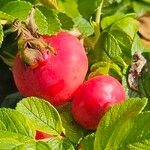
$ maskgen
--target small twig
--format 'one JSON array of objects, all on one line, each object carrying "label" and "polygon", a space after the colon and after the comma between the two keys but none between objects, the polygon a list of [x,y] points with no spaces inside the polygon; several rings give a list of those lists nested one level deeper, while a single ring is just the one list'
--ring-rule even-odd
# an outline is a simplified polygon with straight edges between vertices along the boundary
[{"label": "small twig", "polygon": [[102,8],[104,0],[102,0],[98,8],[97,9],[95,20],[96,25],[95,23],[95,30],[94,28],[95,32],[95,42],[96,44],[100,36],[100,29],[101,31],[100,23],[102,11]]},{"label": "small twig", "polygon": [[34,35],[36,37],[38,37],[37,30],[38,32],[38,28],[35,22],[35,17],[34,19],[35,15],[35,11],[36,11],[34,7],[33,6],[26,21],[26,24],[27,30],[28,28],[32,35]]}]

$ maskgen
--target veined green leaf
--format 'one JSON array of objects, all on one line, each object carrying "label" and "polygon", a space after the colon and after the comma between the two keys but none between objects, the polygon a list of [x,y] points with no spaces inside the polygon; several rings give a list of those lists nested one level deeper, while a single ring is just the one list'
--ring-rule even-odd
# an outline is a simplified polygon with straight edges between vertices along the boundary
[{"label": "veined green leaf", "polygon": [[18,150],[18,147],[22,147],[26,148],[25,147],[27,148],[28,146],[33,144],[34,142],[34,140],[29,137],[22,135],[18,133],[16,133],[5,131],[0,131],[0,149],[5,150],[17,149]]},{"label": "veined green leaf", "polygon": [[[123,143],[130,132],[130,122],[143,110],[147,102],[147,100],[146,99],[134,98],[133,99],[129,99],[127,100],[122,104],[117,105],[111,108],[105,115],[100,122],[95,136],[95,141],[94,146],[95,150],[103,150],[118,149],[122,144]],[[140,126],[143,127],[143,126],[144,125]],[[139,123],[140,125],[140,122]],[[131,131],[132,133],[132,130]],[[138,137],[138,134],[137,135]]]},{"label": "veined green leaf", "polygon": [[10,2],[3,6],[1,10],[6,13],[12,16],[17,19],[24,20],[26,20],[27,16],[28,16],[30,11],[32,7],[31,3],[23,1],[14,1]]},{"label": "veined green leaf", "polygon": [[121,48],[122,54],[123,55],[127,57],[131,58],[131,54],[132,40],[129,35],[122,31],[118,29],[113,29],[115,30],[112,30],[108,33],[111,33],[115,39],[116,39],[118,43],[120,48]]},{"label": "veined green leaf", "polygon": [[58,3],[57,5],[58,0],[38,0],[39,2],[50,8],[57,9],[58,9]]},{"label": "veined green leaf", "polygon": [[80,15],[79,11],[78,10],[77,0],[59,0],[58,3],[59,10],[64,13],[68,15],[69,17],[74,18],[81,16]]},{"label": "veined green leaf", "polygon": [[[132,2],[133,8],[136,13],[139,17],[143,15],[144,15],[145,12],[149,11],[150,5],[150,4],[149,2],[149,4],[144,2],[144,0],[142,1],[134,1]],[[150,1],[148,0],[146,1],[149,1],[150,2]]]},{"label": "veined green leaf", "polygon": [[66,30],[70,30],[73,29],[74,22],[73,22],[72,18],[71,18],[64,13],[60,13],[62,12],[58,13],[58,17],[60,21],[61,25],[61,28]]},{"label": "veined green leaf", "polygon": [[121,139],[123,139],[118,146],[120,146],[119,149],[124,149],[124,150],[126,149],[133,150],[137,149],[136,150],[140,149],[143,150],[149,149],[150,143],[150,133],[149,128],[150,124],[149,119],[150,121],[150,112],[144,112],[140,114],[133,119],[126,125],[126,129],[123,134],[122,136],[125,137]]},{"label": "veined green leaf", "polygon": [[129,36],[130,36],[131,39],[133,39],[136,32],[138,32],[138,23],[136,19],[135,18],[137,17],[135,13],[130,13],[132,14],[124,14],[109,16],[104,18],[101,23],[102,27],[103,30],[107,28],[107,30],[111,30],[118,29],[123,31]]},{"label": "veined green leaf", "polygon": [[103,30],[111,26],[121,20],[127,17],[134,18],[136,18],[137,17],[135,13],[131,13],[127,14],[121,14],[109,16],[103,18],[101,22],[101,26]]},{"label": "veined green leaf", "polygon": [[95,134],[93,133],[89,135],[88,135],[85,137],[84,138],[81,142],[81,149],[86,150],[94,150],[94,146]]},{"label": "veined green leaf", "polygon": [[137,33],[139,28],[138,21],[133,18],[129,17],[124,17],[126,18],[122,19],[121,20],[116,22],[112,28],[116,28],[117,27],[121,29],[123,31],[128,35],[129,35],[131,39],[133,39],[135,35],[135,33]]},{"label": "veined green leaf", "polygon": [[1,0],[0,3],[0,9],[2,7],[11,1],[16,1],[14,0]]},{"label": "veined green leaf", "polygon": [[37,143],[36,141],[35,148],[33,149],[42,150],[52,150],[48,144],[47,142],[39,141]]},{"label": "veined green leaf", "polygon": [[35,22],[38,28],[38,32],[42,34],[48,34],[48,21],[47,23],[46,18],[38,8],[36,8],[35,15]]},{"label": "veined green leaf", "polygon": [[60,138],[58,137],[54,138],[53,138],[48,141],[48,144],[51,150],[75,150],[73,146],[70,142],[69,140]]},{"label": "veined green leaf", "polygon": [[93,28],[87,20],[80,16],[78,17],[73,19],[76,29],[77,27],[81,33],[86,36],[89,36],[93,34],[94,33],[94,29]]},{"label": "veined green leaf", "polygon": [[8,15],[8,14],[1,11],[0,12],[0,24],[8,24],[13,22],[14,21],[14,17],[10,15]]},{"label": "veined green leaf", "polygon": [[60,105],[57,109],[60,115],[62,120],[62,124],[65,130],[65,136],[72,142],[77,144],[83,137],[84,135],[84,130],[78,125],[77,124],[72,117],[71,110],[71,105],[72,104],[68,103],[66,104],[65,104],[61,106]]},{"label": "veined green leaf", "polygon": [[35,131],[32,123],[27,118],[17,111],[15,110],[3,108],[1,108],[0,111],[0,120],[3,124],[2,128],[0,130],[12,132],[21,134],[25,136],[34,137]]},{"label": "veined green leaf", "polygon": [[136,51],[141,51],[142,53],[145,49],[145,48],[138,34],[135,34],[132,44],[131,50],[131,54],[134,55]]},{"label": "veined green leaf", "polygon": [[79,11],[84,18],[89,19],[90,19],[90,18],[97,9],[99,6],[102,0],[78,0],[78,7]]},{"label": "veined green leaf", "polygon": [[119,42],[117,40],[111,33],[107,32],[103,32],[102,38],[103,40],[104,50],[109,57],[111,58],[119,56],[122,54],[121,47],[120,49]]},{"label": "veined green leaf", "polygon": [[34,123],[36,130],[42,131],[46,133],[52,134],[53,135],[57,135],[61,133],[63,129],[61,119],[57,111],[51,104],[44,100],[39,98],[33,97],[24,98],[24,99],[18,103],[16,109],[20,112],[22,113],[31,120],[32,120],[32,123]]},{"label": "veined green leaf", "polygon": [[38,8],[43,14],[46,18],[47,24],[48,22],[48,27],[47,34],[54,34],[60,31],[61,27],[61,24],[56,13],[57,12],[55,12],[52,10],[48,8],[43,6],[39,6]]}]

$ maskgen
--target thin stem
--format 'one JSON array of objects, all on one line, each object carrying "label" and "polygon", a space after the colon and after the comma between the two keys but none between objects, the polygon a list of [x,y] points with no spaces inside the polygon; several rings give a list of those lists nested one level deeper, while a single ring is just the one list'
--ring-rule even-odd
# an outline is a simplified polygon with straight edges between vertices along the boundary
[{"label": "thin stem", "polygon": [[100,3],[100,5],[97,10],[96,14],[96,18],[95,21],[98,25],[100,22],[101,12],[103,1]]},{"label": "thin stem", "polygon": [[100,24],[101,17],[102,11],[101,13],[102,9],[102,8],[104,0],[102,0],[98,8],[97,9],[95,20],[96,25],[95,26],[95,30],[94,28],[95,32],[95,44],[98,40],[100,35],[100,27],[101,29]]},{"label": "thin stem", "polygon": [[6,51],[5,51],[2,53],[9,57],[13,59],[16,57],[10,53]]}]

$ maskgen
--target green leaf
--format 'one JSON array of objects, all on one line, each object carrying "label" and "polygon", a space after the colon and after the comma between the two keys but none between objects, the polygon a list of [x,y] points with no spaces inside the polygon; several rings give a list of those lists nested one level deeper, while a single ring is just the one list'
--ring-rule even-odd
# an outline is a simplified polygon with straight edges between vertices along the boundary
[{"label": "green leaf", "polygon": [[122,74],[123,74],[121,69],[117,64],[113,63],[110,65],[109,74],[119,80],[121,80]]},{"label": "green leaf", "polygon": [[41,141],[36,142],[36,143],[35,147],[36,145],[35,149],[38,150],[52,150],[49,145],[48,143]]},{"label": "green leaf", "polygon": [[102,0],[78,0],[78,7],[79,11],[84,18],[89,19],[90,19],[90,18],[99,6]]},{"label": "green leaf", "polygon": [[[117,105],[111,108],[104,116],[100,122],[97,129],[95,137],[95,141],[94,146],[95,150],[105,150],[116,149],[121,146],[122,142],[127,137],[129,129],[128,131],[128,129],[130,126],[130,121],[138,115],[144,108],[147,102],[147,99],[133,98],[134,99],[129,99],[127,100],[122,104]],[[142,125],[141,127],[143,127]]]},{"label": "green leaf", "polygon": [[59,10],[64,13],[68,15],[66,16],[72,17],[70,18],[75,18],[80,16],[80,14],[78,10],[78,6],[77,1],[79,0],[59,0],[58,3]]},{"label": "green leaf", "polygon": [[129,17],[127,17],[123,19],[116,23],[114,26],[116,26],[123,30],[126,34],[128,34],[131,38],[132,40],[134,37],[135,33],[137,33],[139,28],[137,20],[134,19]]},{"label": "green leaf", "polygon": [[42,34],[48,34],[48,24],[46,20],[46,17],[42,14],[40,10],[36,8],[35,15],[35,22],[38,28],[38,32]]},{"label": "green leaf", "polygon": [[[140,1],[136,2],[138,1],[133,1],[132,3],[134,11],[135,11],[138,16],[140,16],[144,15],[145,12],[149,11],[150,5],[150,4]],[[148,0],[148,1],[149,1],[150,0]]]},{"label": "green leaf", "polygon": [[61,106],[60,105],[57,109],[60,115],[62,120],[62,124],[65,130],[65,135],[71,142],[76,143],[77,143],[83,138],[84,134],[84,130],[78,125],[77,124],[72,117],[71,110],[71,105],[72,104],[69,103],[65,104]]},{"label": "green leaf", "polygon": [[117,63],[116,64],[124,69],[127,68],[127,64],[126,63],[123,59],[123,58],[119,56],[120,57],[115,57],[113,61],[115,62],[113,63]]},{"label": "green leaf", "polygon": [[84,19],[84,18],[80,16],[81,17],[74,18],[73,20],[75,24],[75,27],[79,29],[79,30],[83,35],[88,36],[92,35],[94,33],[94,29],[93,28],[88,21]]},{"label": "green leaf", "polygon": [[57,12],[55,12],[52,10],[48,8],[43,6],[39,6],[38,8],[43,14],[46,18],[45,18],[48,24],[47,25],[48,27],[47,34],[54,34],[60,31],[61,27],[61,24],[56,13]]},{"label": "green leaf", "polygon": [[[74,23],[76,28],[78,28],[81,33],[86,36],[92,35],[94,31],[93,27],[90,24],[87,20],[82,17],[78,10],[78,6],[77,1],[79,0],[64,0],[66,1],[62,0],[59,0],[58,3],[59,9],[60,9],[62,13],[66,14],[68,17],[72,18],[72,19]],[[64,19],[67,17],[63,15],[64,16],[60,16]],[[63,22],[66,20],[61,21]],[[72,20],[68,21],[71,22],[71,21]],[[66,27],[66,24],[65,25]]]},{"label": "green leaf", "polygon": [[2,9],[2,11],[14,17],[15,18],[25,21],[23,20],[27,20],[26,19],[29,14],[30,9],[31,11],[32,6],[29,2],[21,1],[14,1],[7,3]]},{"label": "green leaf", "polygon": [[0,24],[8,24],[13,22],[14,21],[14,17],[5,13],[1,11],[0,12]]},{"label": "green leaf", "polygon": [[3,130],[4,132],[4,127],[5,125],[5,131],[7,131],[21,134],[25,136],[27,136],[34,137],[34,133],[35,131],[32,123],[27,118],[17,111],[15,110],[3,108],[1,108],[0,111],[0,121],[3,122],[3,128],[1,129],[0,130]]},{"label": "green leaf", "polygon": [[0,119],[0,130],[5,130],[3,131],[7,130],[5,125]]},{"label": "green leaf", "polygon": [[103,61],[95,63],[91,66],[90,71],[91,71],[89,75],[88,74],[88,78],[90,78],[100,75],[105,75],[109,73],[110,65],[111,65],[110,62],[104,62]]},{"label": "green leaf", "polygon": [[26,141],[17,145],[14,145],[13,150],[15,149],[16,150],[51,150],[50,146],[45,142],[44,141],[40,141],[34,142],[36,141],[26,142]]},{"label": "green leaf", "polygon": [[70,140],[59,138],[61,137],[55,137],[57,138],[53,138],[48,141],[48,144],[51,150],[75,150],[73,146],[69,141]]},{"label": "green leaf", "polygon": [[104,50],[109,57],[111,58],[119,56],[122,54],[121,47],[120,49],[119,43],[115,37],[114,36],[114,35],[108,32],[103,32],[102,37],[102,43],[104,47]]},{"label": "green leaf", "polygon": [[[23,1],[13,1],[15,2],[10,2],[2,8],[2,11],[14,17],[15,18],[19,19],[23,21],[25,21],[29,15],[30,12],[32,7],[31,3]],[[48,21],[47,19],[38,8],[36,8],[35,15],[35,21],[38,27],[38,30],[40,34],[49,34],[49,29],[50,23],[49,26],[48,25],[49,22],[46,21]],[[46,8],[45,11],[46,13]]]},{"label": "green leaf", "polygon": [[16,109],[20,112],[22,113],[31,120],[32,120],[32,123],[34,123],[36,130],[42,131],[46,133],[52,134],[53,135],[57,135],[61,133],[62,131],[62,124],[61,119],[57,111],[51,104],[44,100],[39,98],[33,97],[24,98],[24,99],[18,103]]},{"label": "green leaf", "polygon": [[27,147],[29,145],[30,145],[35,142],[34,141],[34,140],[30,138],[17,133],[10,132],[6,131],[0,131],[0,148],[5,150],[7,149],[11,150],[12,149],[20,149],[17,147],[24,147],[22,146]]},{"label": "green leaf", "polygon": [[52,8],[58,10],[58,5],[57,4],[58,0],[39,0],[37,1],[43,4],[47,7]]},{"label": "green leaf", "polygon": [[0,8],[7,4],[7,3],[11,1],[16,1],[14,0],[1,0],[0,3]]},{"label": "green leaf", "polygon": [[90,71],[91,71],[88,77],[89,78],[100,75],[104,75],[108,74],[120,80],[121,80],[122,75],[122,71],[120,67],[116,64],[111,62],[107,62],[102,61],[95,63],[91,66]]},{"label": "green leaf", "polygon": [[[94,53],[95,53],[95,57],[99,58],[99,60],[106,61],[110,61],[110,60],[116,63],[116,59],[118,62],[118,57],[120,61],[122,59],[123,59],[123,64],[117,64],[124,67],[125,63],[124,63],[125,61],[128,65],[129,64],[131,63],[132,55],[131,55],[132,39],[123,31],[118,29],[114,29],[109,31],[105,30],[103,31],[101,36],[97,44],[96,45]],[[121,56],[121,59],[120,58]]]},{"label": "green leaf", "polygon": [[[148,150],[150,146],[150,139],[146,140],[141,141],[143,142],[138,142],[128,146],[128,150],[146,150],[147,149]],[[122,149],[123,149],[123,148],[122,147]],[[124,148],[124,150],[125,150],[125,149]]]},{"label": "green leaf", "polygon": [[127,14],[115,15],[106,17],[103,19],[101,25],[102,23],[102,27],[103,29],[108,28],[112,29],[110,30],[115,29],[119,29],[123,31],[129,36],[130,36],[131,39],[133,39],[136,32],[138,32],[138,23],[136,19],[135,18],[137,17],[136,14],[132,13],[131,14]]},{"label": "green leaf", "polygon": [[115,30],[112,30],[108,33],[111,33],[113,36],[117,41],[117,43],[118,43],[120,48],[122,52],[122,56],[123,55],[127,57],[131,58],[131,54],[132,40],[129,36],[129,35],[122,31],[118,29],[113,29]]},{"label": "green leaf", "polygon": [[3,35],[4,37],[3,28],[1,24],[0,25],[0,48],[3,41]]},{"label": "green leaf", "polygon": [[69,30],[73,28],[74,23],[72,19],[73,18],[71,18],[65,14],[63,13],[58,13],[58,17],[60,21],[62,29],[64,29]]},{"label": "green leaf", "polygon": [[141,149],[141,150],[145,148],[146,149],[144,150],[149,149],[150,143],[150,134],[149,130],[150,124],[150,112],[145,112],[143,113],[142,113],[137,116],[126,125],[126,131],[125,129],[123,135],[124,137],[122,141],[121,142],[119,146],[118,144],[119,149],[125,149],[123,150],[127,149],[131,150],[136,149]]},{"label": "green leaf", "polygon": [[[104,2],[104,6],[102,12],[103,12],[102,16],[109,16],[119,14],[124,14],[133,12],[131,4],[131,1],[129,0],[120,0],[120,2],[116,0],[105,0]],[[108,1],[108,5],[107,3]]]},{"label": "green leaf", "polygon": [[131,54],[134,55],[136,51],[141,51],[142,53],[145,49],[145,48],[138,34],[135,34],[132,45],[131,50]]},{"label": "green leaf", "polygon": [[81,142],[81,149],[86,150],[94,150],[94,146],[95,134],[93,133],[89,135],[88,135],[85,137],[84,138]]},{"label": "green leaf", "polygon": [[132,13],[130,14],[121,14],[108,16],[103,18],[101,22],[101,26],[103,30],[113,25],[119,21],[127,17],[136,18],[136,14]]}]

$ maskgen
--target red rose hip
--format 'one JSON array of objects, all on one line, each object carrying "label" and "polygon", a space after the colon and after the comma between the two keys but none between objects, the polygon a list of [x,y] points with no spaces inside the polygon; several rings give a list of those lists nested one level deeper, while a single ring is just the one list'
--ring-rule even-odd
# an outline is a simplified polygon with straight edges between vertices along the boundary
[{"label": "red rose hip", "polygon": [[77,123],[84,127],[84,128],[94,130],[96,129],[100,120],[106,111],[108,107],[109,107],[122,102],[125,100],[125,92],[122,86],[119,81],[112,77],[107,75],[101,75],[103,76],[98,76],[91,79],[87,81],[80,86],[75,93],[73,100],[72,108],[72,112],[73,116]]},{"label": "red rose hip", "polygon": [[[83,82],[87,72],[88,68],[88,60],[84,49],[82,45],[78,39],[70,34],[66,32],[61,32],[56,35],[52,36],[42,36],[43,40],[56,51],[56,55],[52,55],[47,49],[43,49],[41,55],[42,53],[41,59],[36,61],[38,61],[38,63],[37,67],[34,67],[26,65],[18,53],[16,57],[12,69],[15,82],[17,87],[21,93],[25,96],[34,96],[46,99],[54,105],[59,105],[64,103],[71,99],[74,92]],[[30,53],[30,50],[27,52]]]}]

